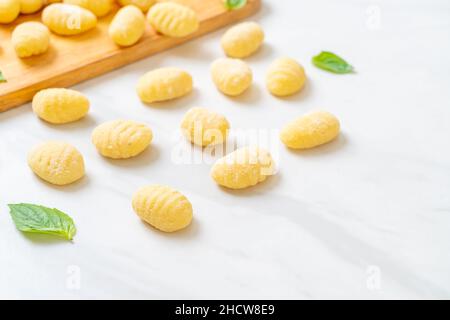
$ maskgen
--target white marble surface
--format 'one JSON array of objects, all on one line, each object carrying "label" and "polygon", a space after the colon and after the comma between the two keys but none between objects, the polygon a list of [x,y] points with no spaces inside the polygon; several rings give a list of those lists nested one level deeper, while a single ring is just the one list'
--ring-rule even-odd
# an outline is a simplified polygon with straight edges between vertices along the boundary
[{"label": "white marble surface", "polygon": [[[93,105],[89,117],[77,123],[60,126],[49,125],[37,119],[28,105],[0,114],[0,298],[387,298],[450,298],[450,45],[450,4],[447,0],[413,1],[265,0],[264,9],[254,17],[266,30],[267,42],[259,53],[247,60],[254,71],[255,83],[251,91],[237,99],[226,98],[217,92],[209,78],[209,63],[223,54],[218,46],[222,30],[180,47],[144,60],[75,87],[88,95]],[[336,114],[342,122],[343,135],[331,144],[307,152],[290,152],[276,141],[270,145],[279,163],[279,174],[255,188],[241,192],[230,192],[217,187],[209,177],[210,160],[195,164],[179,164],[172,155],[178,144],[175,132],[185,111],[196,105],[206,106],[227,115],[234,129],[261,130],[272,132],[294,117],[316,108],[324,108]],[[163,234],[141,223],[131,209],[131,196],[138,187],[152,183],[170,184],[188,196],[195,208],[195,221],[187,230],[174,234]],[[79,183],[63,188],[50,186],[35,177],[26,164],[26,154],[34,144],[47,139],[61,139],[74,144],[84,154],[88,175]],[[153,128],[155,137],[153,147],[135,160],[109,161],[99,156],[90,142],[90,133],[96,125],[115,118],[126,118],[144,121]],[[39,203],[65,210],[75,219],[79,232],[73,243],[23,235],[15,229],[5,205],[17,202]],[[157,108],[140,104],[134,89],[137,78],[146,71],[159,66],[180,66],[191,72],[195,80],[195,92],[187,97]],[[276,99],[265,91],[264,71],[274,58],[283,55],[295,57],[304,64],[310,80],[304,92],[289,99]],[[309,58],[324,49],[339,53],[357,67],[357,74],[338,76],[313,68]]]}]

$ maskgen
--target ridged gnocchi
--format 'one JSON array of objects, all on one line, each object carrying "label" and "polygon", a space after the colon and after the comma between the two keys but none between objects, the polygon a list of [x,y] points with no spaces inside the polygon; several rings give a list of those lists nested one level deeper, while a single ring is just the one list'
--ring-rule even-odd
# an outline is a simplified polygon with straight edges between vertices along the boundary
[{"label": "ridged gnocchi", "polygon": [[85,173],[84,161],[80,152],[74,147],[68,143],[57,141],[49,141],[35,146],[28,155],[28,163],[33,172],[42,179],[52,184],[59,185],[66,185],[74,182],[82,178]]},{"label": "ridged gnocchi", "polygon": [[315,147],[331,141],[339,135],[340,129],[340,121],[332,114],[325,111],[315,111],[298,118],[284,126],[281,131],[280,136],[281,141],[289,148],[300,149],[306,149]]},{"label": "ridged gnocchi", "polygon": [[5,24],[11,23],[12,22],[19,16],[20,12],[20,0],[0,0],[0,23]]},{"label": "ridged gnocchi", "polygon": [[249,56],[256,52],[261,46],[264,40],[264,33],[260,25],[254,22],[245,22],[236,25],[230,28],[223,36],[221,40],[221,44],[223,49],[227,56],[235,58],[244,58]]},{"label": "ridged gnocchi", "polygon": [[74,90],[59,88],[52,88],[39,91],[33,98],[32,104],[32,108],[35,114],[45,121],[55,124],[62,124],[76,121],[84,117],[89,110],[90,104],[88,99],[82,94]]},{"label": "ridged gnocchi", "polygon": [[250,87],[253,79],[252,72],[249,66],[243,61],[238,59],[224,58],[220,58],[211,64],[211,71],[212,79],[218,89],[223,93],[227,95],[234,96],[240,95]]},{"label": "ridged gnocchi", "polygon": [[269,152],[256,146],[251,146],[238,149],[222,158],[216,161],[211,170],[210,174],[213,180],[220,185],[232,189],[241,189],[253,186],[265,180],[269,176],[275,174],[275,164]]},{"label": "ridged gnocchi", "polygon": [[156,3],[151,7],[147,14],[147,18],[153,28],[162,34],[172,37],[185,37],[195,32],[199,27],[199,20],[195,11],[188,7],[177,3],[169,2]]},{"label": "ridged gnocchi", "polygon": [[230,126],[226,118],[222,115],[204,108],[198,107],[194,107],[187,112],[182,120],[181,127],[182,132],[187,139],[196,145],[203,146],[220,144],[225,142]]},{"label": "ridged gnocchi", "polygon": [[150,7],[154,5],[156,2],[156,0],[118,0],[119,4],[122,6],[133,5],[139,8],[144,13],[148,11]]},{"label": "ridged gnocchi", "polygon": [[151,129],[144,124],[127,120],[117,120],[104,123],[95,128],[92,134],[92,141],[100,154],[106,157],[117,159],[125,159],[133,157],[143,152],[148,147],[152,140],[153,136]]},{"label": "ridged gnocchi", "polygon": [[64,0],[63,2],[67,4],[70,4],[79,6],[84,8],[90,11],[96,15],[98,17],[102,17],[106,15],[112,10],[113,4],[113,0]]},{"label": "ridged gnocchi", "polygon": [[268,89],[273,95],[282,97],[291,95],[298,92],[303,88],[306,81],[306,77],[304,69],[298,62],[290,58],[280,58],[273,62],[270,66],[267,73],[266,80],[266,85]]},{"label": "ridged gnocchi", "polygon": [[135,6],[129,5],[120,9],[115,16],[112,21],[109,27],[109,35],[115,43],[121,46],[130,46],[136,43],[143,36],[145,29],[145,17],[141,10]]},{"label": "ridged gnocchi", "polygon": [[54,33],[67,36],[81,34],[95,28],[97,21],[97,17],[90,11],[81,7],[74,5],[62,3],[54,3],[45,8],[42,13],[42,21]]},{"label": "ridged gnocchi", "polygon": [[13,46],[15,50],[18,57],[22,58],[26,58],[35,55],[43,54],[48,50],[49,46],[50,39],[50,35],[49,31],[47,27],[41,23],[32,21],[23,23],[17,26],[12,33],[11,40]]},{"label": "ridged gnocchi", "polygon": [[23,14],[31,14],[36,12],[40,10],[44,5],[45,1],[43,0],[20,0],[20,12]]},{"label": "ridged gnocchi", "polygon": [[164,232],[174,232],[185,228],[191,223],[193,216],[193,211],[192,206],[188,199],[181,193],[169,187],[160,185],[151,185],[140,188],[134,195],[132,201],[132,206],[137,215],[144,221],[156,228]]},{"label": "ridged gnocchi", "polygon": [[166,101],[181,97],[191,92],[193,88],[193,81],[191,75],[181,69],[170,67],[164,68],[156,69],[147,73],[139,79],[137,86],[137,92],[141,100],[146,103]]}]

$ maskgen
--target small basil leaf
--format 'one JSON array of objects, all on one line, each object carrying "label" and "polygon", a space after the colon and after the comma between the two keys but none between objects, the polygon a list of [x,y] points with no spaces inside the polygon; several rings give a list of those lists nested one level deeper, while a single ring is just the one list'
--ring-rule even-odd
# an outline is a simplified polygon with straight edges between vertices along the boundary
[{"label": "small basil leaf", "polygon": [[1,71],[0,72],[0,83],[7,82],[6,78],[4,77]]},{"label": "small basil leaf", "polygon": [[66,214],[57,209],[44,207],[45,206],[23,203],[18,204],[9,204],[10,212],[12,218],[18,230],[25,232],[32,233],[48,234],[62,237],[68,240],[72,240],[76,232],[76,228],[72,219]]},{"label": "small basil leaf", "polygon": [[350,73],[354,72],[354,68],[350,64],[340,57],[335,54],[331,52],[322,51],[321,53],[317,55],[312,58],[312,63],[317,67],[324,70],[339,74],[343,74]]},{"label": "small basil leaf", "polygon": [[234,10],[239,9],[245,6],[247,2],[247,0],[225,0],[225,7],[230,10]]}]

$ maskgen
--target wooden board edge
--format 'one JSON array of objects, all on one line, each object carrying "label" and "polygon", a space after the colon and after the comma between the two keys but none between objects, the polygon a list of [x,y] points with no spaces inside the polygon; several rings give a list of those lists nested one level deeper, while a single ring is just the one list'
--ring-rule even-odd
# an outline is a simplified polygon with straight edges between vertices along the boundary
[{"label": "wooden board edge", "polygon": [[[246,6],[241,9],[232,11],[226,11],[220,15],[202,21],[203,28],[194,34],[187,37],[178,39],[163,37],[159,39],[160,47],[150,46],[146,46],[146,40],[132,47],[122,49],[122,53],[126,58],[120,57],[117,55],[107,56],[102,59],[87,65],[76,67],[68,72],[77,72],[77,77],[68,77],[64,74],[47,79],[30,87],[24,88],[22,90],[5,94],[0,96],[0,113],[13,108],[18,107],[32,100],[33,96],[39,91],[51,87],[69,87],[109,72],[129,64],[163,51],[177,46],[197,38],[252,15],[258,11],[262,4],[262,0],[253,0],[248,2]],[[139,50],[139,55],[127,58],[128,53],[132,50]],[[226,15],[227,19],[223,19]]]}]

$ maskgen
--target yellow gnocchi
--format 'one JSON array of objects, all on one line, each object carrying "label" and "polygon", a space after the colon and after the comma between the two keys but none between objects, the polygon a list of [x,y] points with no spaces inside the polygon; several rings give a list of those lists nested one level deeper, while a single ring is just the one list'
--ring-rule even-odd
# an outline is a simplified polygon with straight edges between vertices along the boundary
[{"label": "yellow gnocchi", "polygon": [[82,94],[74,90],[59,88],[43,89],[33,97],[32,108],[35,114],[45,121],[55,124],[62,124],[76,121],[84,117],[89,110],[90,104],[88,99]]},{"label": "yellow gnocchi", "polygon": [[156,2],[156,0],[118,0],[119,4],[123,6],[132,5],[133,5],[139,8],[143,13],[147,12],[151,6],[153,6]]},{"label": "yellow gnocchi", "polygon": [[12,22],[17,18],[20,13],[20,0],[0,0],[0,23],[3,24],[7,24]]},{"label": "yellow gnocchi", "polygon": [[11,41],[14,48],[18,57],[22,58],[26,58],[31,56],[45,53],[48,49],[50,40],[50,36],[49,31],[47,27],[41,23],[37,22],[26,22],[17,26],[12,33]]},{"label": "yellow gnocchi", "polygon": [[213,180],[218,184],[227,188],[234,189],[241,189],[253,186],[264,181],[267,177],[275,174],[275,164],[269,152],[256,146],[251,146],[238,149],[222,158],[216,161],[211,170],[210,174]]},{"label": "yellow gnocchi", "polygon": [[281,141],[289,148],[300,149],[306,149],[315,147],[331,141],[339,135],[340,129],[340,121],[332,114],[325,111],[315,111],[298,118],[284,126],[281,131],[280,136]]},{"label": "yellow gnocchi", "polygon": [[196,145],[203,146],[220,144],[225,142],[230,126],[226,118],[222,115],[204,108],[198,107],[194,107],[187,112],[182,120],[181,127],[182,132],[187,139]]},{"label": "yellow gnocchi", "polygon": [[213,62],[211,66],[211,73],[213,81],[218,89],[226,95],[234,96],[238,96],[248,89],[251,85],[253,78],[251,68],[243,61],[238,59],[222,58]]},{"label": "yellow gnocchi", "polygon": [[155,228],[165,232],[174,232],[185,228],[191,223],[193,216],[193,212],[192,205],[186,197],[178,191],[166,186],[158,185],[151,185],[140,188],[134,195],[132,201],[132,206],[137,215],[143,220]]},{"label": "yellow gnocchi", "polygon": [[68,143],[57,141],[49,141],[35,146],[28,155],[28,163],[33,172],[42,179],[52,184],[59,185],[66,185],[74,182],[82,178],[85,173],[84,161],[80,152],[74,147]]},{"label": "yellow gnocchi", "polygon": [[181,97],[191,92],[193,88],[193,81],[191,75],[181,69],[170,67],[153,70],[147,73],[139,79],[137,87],[137,92],[141,100],[146,103],[166,101]]},{"label": "yellow gnocchi", "polygon": [[109,34],[113,41],[117,44],[121,46],[130,46],[136,43],[143,36],[145,29],[145,19],[144,15],[140,9],[132,5],[128,5],[120,9],[115,16],[112,21],[109,27]]},{"label": "yellow gnocchi", "polygon": [[79,6],[84,8],[90,11],[96,15],[98,17],[102,17],[106,15],[112,10],[113,4],[113,0],[64,0],[63,2],[67,4],[70,4]]},{"label": "yellow gnocchi", "polygon": [[223,49],[227,56],[235,58],[244,58],[249,56],[256,52],[261,46],[264,40],[264,33],[260,25],[254,22],[245,22],[236,25],[229,29],[223,36],[221,40],[221,44]]},{"label": "yellow gnocchi", "polygon": [[106,157],[117,159],[125,159],[133,157],[143,152],[148,147],[152,140],[153,136],[151,129],[144,124],[127,120],[117,120],[104,123],[95,128],[92,134],[92,141],[100,154]]},{"label": "yellow gnocchi", "polygon": [[290,58],[280,58],[273,62],[269,68],[267,73],[266,80],[266,84],[268,89],[273,95],[282,97],[291,95],[298,92],[303,88],[306,81],[306,77],[304,69],[298,62]]},{"label": "yellow gnocchi", "polygon": [[20,12],[23,14],[31,14],[36,12],[40,10],[44,5],[45,0],[20,0],[20,8],[21,6]]},{"label": "yellow gnocchi", "polygon": [[97,23],[97,17],[90,11],[81,7],[74,5],[63,3],[54,3],[45,8],[42,13],[42,21],[51,31],[57,34],[67,36],[80,34],[88,31],[94,28]]},{"label": "yellow gnocchi", "polygon": [[147,18],[153,28],[162,34],[172,37],[185,37],[197,31],[199,27],[199,20],[195,11],[188,7],[177,3],[169,2],[161,2],[163,3],[158,3],[151,7],[147,14]]}]

